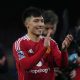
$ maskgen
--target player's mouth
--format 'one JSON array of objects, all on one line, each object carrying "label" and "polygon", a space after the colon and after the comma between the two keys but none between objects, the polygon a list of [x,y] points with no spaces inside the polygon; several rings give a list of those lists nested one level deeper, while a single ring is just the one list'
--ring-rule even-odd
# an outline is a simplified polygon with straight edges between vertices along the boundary
[{"label": "player's mouth", "polygon": [[35,28],[38,30],[43,30],[43,28]]}]

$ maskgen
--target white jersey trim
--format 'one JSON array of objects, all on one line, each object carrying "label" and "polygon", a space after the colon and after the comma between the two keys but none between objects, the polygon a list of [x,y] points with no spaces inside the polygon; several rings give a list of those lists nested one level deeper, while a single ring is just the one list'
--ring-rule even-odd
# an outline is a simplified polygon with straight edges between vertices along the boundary
[{"label": "white jersey trim", "polygon": [[27,41],[31,39],[26,35],[18,39],[15,43],[15,48],[17,50],[15,51],[20,50],[20,44],[22,40],[27,40]]}]

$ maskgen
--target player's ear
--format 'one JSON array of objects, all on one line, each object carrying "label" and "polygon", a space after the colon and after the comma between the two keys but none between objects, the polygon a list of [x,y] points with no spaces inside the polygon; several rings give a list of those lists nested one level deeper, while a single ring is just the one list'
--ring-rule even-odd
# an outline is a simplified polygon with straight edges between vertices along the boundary
[{"label": "player's ear", "polygon": [[28,21],[26,19],[24,22],[24,26],[28,28],[29,28]]},{"label": "player's ear", "polygon": [[27,25],[27,21],[25,19],[24,24],[26,27]]}]

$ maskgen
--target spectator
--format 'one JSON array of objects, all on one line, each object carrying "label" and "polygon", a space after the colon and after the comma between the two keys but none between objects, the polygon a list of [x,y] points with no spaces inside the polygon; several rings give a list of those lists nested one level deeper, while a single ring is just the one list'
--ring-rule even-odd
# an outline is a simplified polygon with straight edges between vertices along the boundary
[{"label": "spectator", "polygon": [[3,46],[1,44],[0,46],[0,80],[8,80],[7,74],[8,70],[8,64],[7,59],[7,55]]}]

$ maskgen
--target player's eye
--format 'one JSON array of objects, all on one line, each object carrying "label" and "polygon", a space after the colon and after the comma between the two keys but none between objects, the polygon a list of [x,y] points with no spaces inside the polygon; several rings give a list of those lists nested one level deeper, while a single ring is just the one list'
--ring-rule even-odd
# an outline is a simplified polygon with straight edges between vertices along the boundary
[{"label": "player's eye", "polygon": [[41,22],[44,23],[44,19],[41,19]]},{"label": "player's eye", "polygon": [[39,22],[39,19],[35,19],[34,22]]}]

